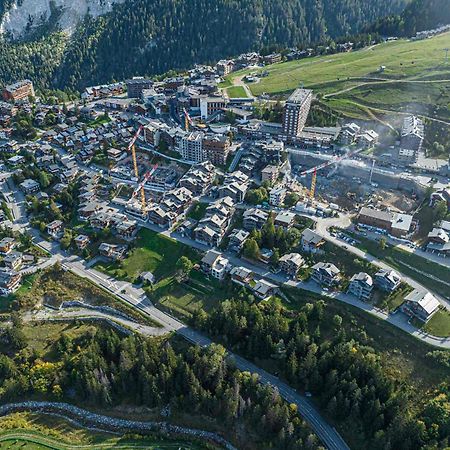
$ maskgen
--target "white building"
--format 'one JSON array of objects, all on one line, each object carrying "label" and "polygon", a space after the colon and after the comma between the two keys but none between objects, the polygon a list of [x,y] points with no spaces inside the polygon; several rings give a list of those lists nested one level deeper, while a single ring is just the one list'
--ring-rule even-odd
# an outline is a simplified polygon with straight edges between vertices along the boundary
[{"label": "white building", "polygon": [[349,286],[347,292],[352,295],[356,296],[360,300],[366,301],[370,299],[373,288],[374,283],[372,277],[366,273],[362,272],[356,274],[351,278]]},{"label": "white building", "polygon": [[204,135],[200,132],[191,132],[186,136],[182,138],[179,144],[178,150],[182,158],[187,161],[198,162],[202,162],[206,160],[206,152],[203,147],[203,139]]},{"label": "white building", "polygon": [[282,206],[284,202],[287,193],[286,189],[280,186],[271,189],[269,193],[269,201],[271,205],[276,206]]}]

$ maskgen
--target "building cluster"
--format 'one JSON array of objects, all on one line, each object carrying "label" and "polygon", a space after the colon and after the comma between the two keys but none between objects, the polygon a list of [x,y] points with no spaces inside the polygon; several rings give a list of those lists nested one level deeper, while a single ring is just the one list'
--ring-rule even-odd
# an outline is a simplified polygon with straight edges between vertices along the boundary
[{"label": "building cluster", "polygon": [[194,239],[198,242],[211,247],[219,246],[231,223],[235,208],[235,203],[231,197],[223,197],[210,204],[206,209],[206,214],[198,223],[193,232]]},{"label": "building cluster", "polygon": [[340,144],[343,145],[348,146],[356,144],[362,148],[372,148],[379,143],[379,135],[373,130],[364,130],[358,125],[352,122],[346,124],[341,128],[338,139]]},{"label": "building cluster", "polygon": [[20,246],[18,240],[10,236],[6,236],[0,239],[0,255],[2,259],[2,265],[0,268],[0,296],[7,296],[12,294],[18,290],[22,283],[24,274],[35,272],[37,259],[31,252],[26,249],[22,251],[19,250]]},{"label": "building cluster", "polygon": [[228,259],[218,252],[211,250],[206,253],[201,262],[201,269],[207,274],[221,281],[228,275],[233,283],[244,287],[248,289],[260,300],[267,300],[278,292],[278,286],[261,277],[257,276],[255,273],[243,266],[233,266]]}]

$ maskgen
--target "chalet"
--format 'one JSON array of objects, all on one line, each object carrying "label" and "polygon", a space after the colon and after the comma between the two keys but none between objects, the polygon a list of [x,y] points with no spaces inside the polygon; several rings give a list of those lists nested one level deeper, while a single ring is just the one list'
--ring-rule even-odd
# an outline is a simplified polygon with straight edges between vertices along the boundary
[{"label": "chalet", "polygon": [[174,224],[178,216],[175,212],[163,208],[159,205],[153,205],[148,211],[148,221],[162,228],[171,228]]},{"label": "chalet", "polygon": [[331,263],[327,263],[319,262],[312,267],[313,270],[312,279],[314,281],[321,285],[327,286],[327,287],[335,285],[339,282],[340,276],[340,271],[335,265]]},{"label": "chalet", "polygon": [[133,220],[125,220],[117,223],[114,228],[115,228],[116,233],[124,239],[128,239],[133,238],[137,230],[137,222]]},{"label": "chalet", "polygon": [[229,260],[223,256],[218,252],[210,250],[206,254],[203,258],[201,262],[201,266],[203,271],[208,274],[221,281],[223,280],[228,270],[229,266]]},{"label": "chalet", "polygon": [[250,270],[244,267],[240,266],[241,267],[236,267],[232,268],[230,272],[231,278],[233,282],[242,286],[246,286],[250,284],[253,279],[253,272]]},{"label": "chalet", "polygon": [[60,220],[55,220],[47,225],[46,228],[47,233],[54,238],[56,238],[60,236],[63,229],[63,222]]},{"label": "chalet", "polygon": [[284,188],[279,186],[271,189],[269,193],[269,203],[274,206],[278,207],[283,205],[287,192],[288,191]]},{"label": "chalet", "polygon": [[401,282],[401,278],[399,274],[392,270],[386,270],[382,269],[376,273],[374,279],[375,277],[375,286],[384,291],[388,292],[392,292],[398,288]]},{"label": "chalet", "polygon": [[9,295],[15,292],[20,286],[21,278],[22,278],[21,274],[16,272],[10,271],[0,271],[0,295],[5,296]]},{"label": "chalet", "polygon": [[291,212],[285,211],[281,211],[283,212],[279,212],[275,218],[274,223],[275,227],[281,227],[286,229],[290,228],[294,225],[295,221],[295,214]]},{"label": "chalet", "polygon": [[16,270],[22,265],[23,261],[23,256],[22,252],[12,251],[6,255],[3,260],[4,263],[7,268],[11,270]]},{"label": "chalet", "polygon": [[278,288],[278,286],[267,281],[263,279],[259,279],[252,288],[252,290],[256,296],[262,300],[266,300],[273,296],[276,292]]},{"label": "chalet", "polygon": [[271,165],[267,165],[261,172],[261,174],[262,182],[267,181],[271,184],[273,184],[277,181],[279,174],[279,169],[277,166]]},{"label": "chalet", "polygon": [[75,244],[79,250],[84,250],[90,243],[90,239],[88,236],[80,234],[74,240]]},{"label": "chalet", "polygon": [[290,253],[282,256],[279,260],[281,270],[290,276],[294,278],[296,277],[299,270],[305,263],[304,259],[300,254],[296,253]]},{"label": "chalet", "polygon": [[307,253],[316,254],[322,252],[321,247],[325,244],[325,240],[317,233],[310,229],[305,229],[302,233],[301,240],[302,250]]},{"label": "chalet", "polygon": [[2,255],[6,255],[13,250],[16,245],[16,242],[14,238],[10,237],[4,237],[0,242],[0,254]]},{"label": "chalet", "polygon": [[254,229],[261,229],[267,221],[269,217],[268,213],[256,208],[252,208],[244,211],[243,218],[243,225],[244,229],[250,231]]},{"label": "chalet", "polygon": [[120,260],[124,258],[126,254],[127,248],[126,246],[116,245],[105,243],[101,243],[98,250],[99,250],[100,255],[109,259],[118,260]]},{"label": "chalet", "polygon": [[228,249],[236,252],[240,252],[242,249],[245,242],[248,238],[250,234],[250,233],[244,230],[240,229],[233,229],[230,235],[229,236],[229,240]]},{"label": "chalet", "polygon": [[374,283],[372,277],[366,273],[362,272],[356,274],[351,278],[347,293],[353,295],[359,299],[365,301],[369,300],[371,296],[373,288]]},{"label": "chalet", "polygon": [[428,291],[423,291],[415,290],[407,295],[404,302],[401,306],[401,310],[409,316],[417,318],[423,322],[427,322],[439,309],[440,305],[439,301]]},{"label": "chalet", "polygon": [[34,180],[30,179],[27,179],[20,183],[20,187],[22,191],[26,194],[32,194],[37,192],[41,189],[39,183]]}]

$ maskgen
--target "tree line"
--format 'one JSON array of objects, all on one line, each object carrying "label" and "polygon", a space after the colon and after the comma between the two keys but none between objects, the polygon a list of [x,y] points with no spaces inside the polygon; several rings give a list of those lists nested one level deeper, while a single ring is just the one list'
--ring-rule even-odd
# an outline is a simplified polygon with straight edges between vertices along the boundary
[{"label": "tree line", "polygon": [[337,315],[331,318],[324,315],[325,303],[321,300],[303,305],[298,312],[289,311],[277,303],[254,304],[243,294],[241,298],[224,301],[209,315],[200,310],[193,319],[195,325],[212,336],[246,357],[272,362],[292,386],[311,392],[324,410],[340,424],[342,430],[349,429],[361,448],[386,450],[393,449],[409,450],[443,448],[449,444],[450,409],[448,381],[441,386],[438,393],[430,396],[423,406],[415,404],[414,387],[406,382],[400,382],[386,372],[380,355],[372,348],[367,345],[366,339],[347,335],[341,316]]},{"label": "tree line", "polygon": [[89,85],[123,79],[135,75],[156,75],[172,70],[183,70],[199,62],[207,63],[245,52],[258,50],[308,46],[320,42],[329,42],[343,36],[354,36],[364,27],[387,14],[397,14],[403,9],[406,0],[289,0],[282,3],[276,0],[184,0],[176,2],[169,0],[131,0],[116,5],[110,13],[97,18],[86,17],[69,40],[64,33],[54,32],[18,43],[0,39],[0,80],[7,82],[20,78],[29,77],[42,87],[81,89]]},{"label": "tree line", "polygon": [[100,328],[95,332],[88,331],[75,338],[64,332],[49,350],[52,356],[49,360],[28,349],[26,339],[19,316],[13,314],[13,326],[5,331],[2,339],[13,352],[11,356],[0,354],[0,397],[3,402],[34,396],[47,399],[62,399],[87,405],[106,407],[123,403],[160,409],[173,414],[177,412],[212,418],[222,425],[218,428],[230,430],[228,436],[234,437],[242,449],[262,448],[293,449],[322,449],[317,438],[298,415],[295,405],[288,405],[274,389],[259,383],[256,375],[240,372],[226,359],[224,347],[213,345],[205,349],[177,344],[174,348],[169,341],[155,338],[146,339],[136,336],[122,337],[116,331]]}]

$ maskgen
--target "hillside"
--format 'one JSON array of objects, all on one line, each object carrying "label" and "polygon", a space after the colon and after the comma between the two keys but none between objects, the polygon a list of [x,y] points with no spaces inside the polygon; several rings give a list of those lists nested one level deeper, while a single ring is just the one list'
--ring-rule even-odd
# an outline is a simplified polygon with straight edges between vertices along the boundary
[{"label": "hillside", "polygon": [[383,18],[377,21],[376,25],[372,29],[382,34],[392,36],[412,36],[417,32],[436,28],[437,26],[450,24],[450,2],[447,0],[413,0],[400,15],[394,15]]},{"label": "hillside", "polygon": [[[337,111],[349,117],[360,118],[368,118],[378,110],[402,112],[411,111],[450,123],[450,115],[448,106],[450,102],[450,63],[446,63],[443,49],[450,46],[450,32],[431,39],[420,41],[401,40],[382,44],[352,52],[321,56],[273,65],[265,68],[269,74],[255,83],[249,84],[252,93],[256,96],[266,93],[274,95],[286,94],[301,84],[312,89],[323,97],[323,102]],[[237,83],[246,74],[253,71],[247,70],[229,75],[228,82]],[[384,72],[380,73],[380,66],[385,66]]]},{"label": "hillside", "polygon": [[[36,30],[22,42],[14,43],[2,42],[0,50],[0,81],[9,82],[18,78],[29,77],[42,86],[81,88],[90,84],[125,78],[137,74],[158,74],[173,69],[184,69],[201,62],[209,62],[251,50],[281,48],[304,45],[359,32],[363,27],[388,14],[401,12],[407,0],[332,0],[288,0],[280,7],[278,0],[188,0],[174,2],[170,0],[129,0],[124,3],[114,5],[111,12],[96,18],[89,16],[79,25],[70,40],[63,34],[52,34],[51,38],[57,41],[57,48],[63,47],[63,53],[57,52],[50,62],[46,57],[49,39],[48,30],[55,30],[55,23],[42,24],[42,33],[37,37]],[[35,4],[45,4],[48,0],[33,0]],[[48,10],[45,17],[51,17]]]}]

